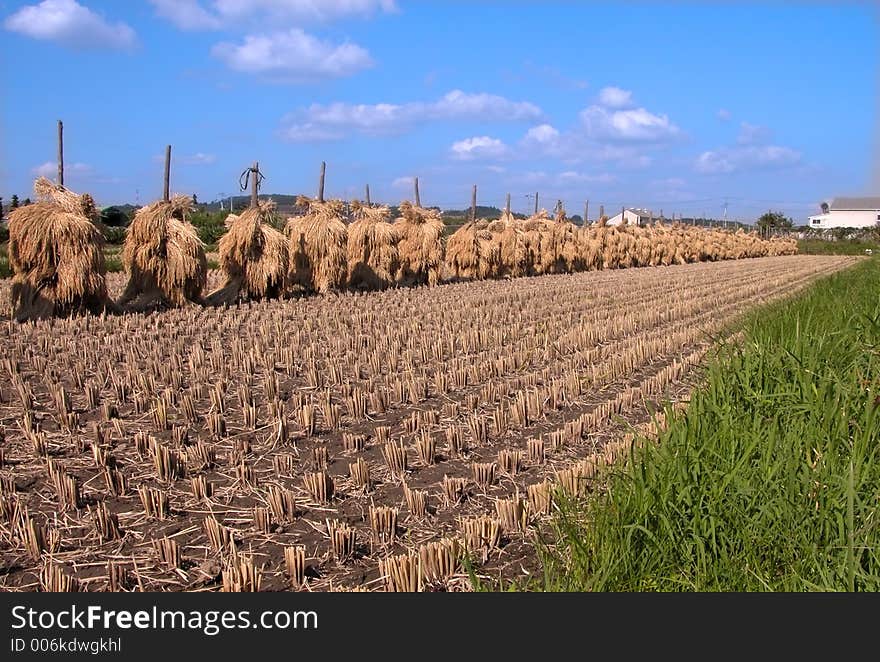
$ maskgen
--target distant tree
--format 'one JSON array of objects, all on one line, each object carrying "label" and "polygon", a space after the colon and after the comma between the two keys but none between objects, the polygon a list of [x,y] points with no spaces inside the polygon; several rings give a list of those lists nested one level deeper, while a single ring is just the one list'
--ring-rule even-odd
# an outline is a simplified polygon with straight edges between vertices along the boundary
[{"label": "distant tree", "polygon": [[3,199],[1,195],[0,197],[0,218],[2,218],[3,214]]},{"label": "distant tree", "polygon": [[10,210],[11,209],[17,209],[19,206],[19,199],[17,195],[18,194],[13,194],[11,198]]},{"label": "distant tree", "polygon": [[101,222],[108,227],[125,227],[130,223],[131,219],[128,214],[126,214],[124,210],[117,206],[111,206],[101,210]]},{"label": "distant tree", "polygon": [[22,206],[27,206],[31,204],[32,204],[32,202],[30,198],[28,197],[22,202]]},{"label": "distant tree", "polygon": [[776,212],[768,211],[759,218],[757,224],[762,236],[770,236],[775,232],[792,229],[794,225],[793,221],[780,212]]},{"label": "distant tree", "polygon": [[826,201],[821,203],[821,208],[822,214],[828,214],[829,212],[829,205]]},{"label": "distant tree", "polygon": [[193,205],[196,206],[200,203],[198,203],[197,195],[194,193],[192,196]]}]

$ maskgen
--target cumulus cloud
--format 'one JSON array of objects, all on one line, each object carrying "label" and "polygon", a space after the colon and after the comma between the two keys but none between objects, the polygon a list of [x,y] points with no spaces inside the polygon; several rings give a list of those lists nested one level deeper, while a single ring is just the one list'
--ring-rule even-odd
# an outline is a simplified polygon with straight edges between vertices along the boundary
[{"label": "cumulus cloud", "polygon": [[289,114],[282,119],[281,137],[290,141],[312,141],[340,139],[351,133],[361,133],[375,135],[402,132],[421,122],[432,121],[463,120],[490,121],[514,121],[541,118],[542,112],[536,105],[526,102],[515,102],[500,96],[484,93],[466,93],[460,90],[453,90],[434,102],[413,102],[402,104],[381,103],[377,104],[352,104],[339,102],[325,105],[315,104]]},{"label": "cumulus cloud", "polygon": [[695,168],[698,172],[706,174],[727,174],[744,170],[771,169],[779,169],[794,166],[801,162],[802,156],[800,152],[788,147],[773,145],[739,145],[734,147],[725,147],[714,150],[706,151],[699,155],[695,163]]},{"label": "cumulus cloud", "polygon": [[400,189],[413,187],[414,183],[414,176],[402,176],[394,179],[391,186],[396,189]]},{"label": "cumulus cloud", "polygon": [[248,73],[265,75],[278,80],[294,82],[322,77],[346,77],[371,66],[373,62],[367,50],[353,43],[334,44],[311,35],[297,27],[287,31],[257,35],[246,35],[242,43],[221,42],[212,47],[212,54],[233,70]]},{"label": "cumulus cloud", "polygon": [[728,121],[731,119],[732,115],[730,111],[723,108],[718,110],[717,115],[718,119],[722,121]]},{"label": "cumulus cloud", "polygon": [[501,140],[487,136],[480,136],[468,138],[454,143],[450,148],[453,158],[460,160],[472,160],[478,158],[498,158],[502,157],[507,153],[508,148]]},{"label": "cumulus cloud", "polygon": [[599,104],[607,108],[618,109],[628,108],[632,106],[632,92],[613,86],[609,86],[601,89],[599,93]]},{"label": "cumulus cloud", "polygon": [[159,16],[168,20],[182,30],[214,30],[246,20],[265,23],[284,21],[288,23],[325,22],[352,16],[368,16],[378,12],[394,12],[397,8],[394,0],[212,0],[206,3],[195,0],[150,0]]},{"label": "cumulus cloud", "polygon": [[[57,175],[57,163],[53,161],[49,161],[33,168],[31,172],[35,176],[40,176],[54,180]],[[65,175],[72,175],[87,176],[93,174],[93,167],[84,163],[77,162],[73,163],[65,164]]]},{"label": "cumulus cloud", "polygon": [[72,48],[85,49],[97,49],[106,48],[120,50],[130,50],[136,45],[137,39],[134,30],[123,22],[111,22],[94,12],[73,0],[44,0],[38,4],[23,7],[5,19],[4,23],[5,29],[36,39],[55,42]]},{"label": "cumulus cloud", "polygon": [[737,138],[737,143],[741,145],[753,145],[766,143],[771,139],[771,131],[766,127],[758,125],[754,125],[747,122],[742,122],[740,126],[740,132]]},{"label": "cumulus cloud", "polygon": [[580,114],[581,122],[589,137],[599,140],[652,143],[668,142],[681,136],[681,130],[664,114],[654,114],[643,108],[637,108],[622,110],[612,110],[596,104],[583,110]]}]

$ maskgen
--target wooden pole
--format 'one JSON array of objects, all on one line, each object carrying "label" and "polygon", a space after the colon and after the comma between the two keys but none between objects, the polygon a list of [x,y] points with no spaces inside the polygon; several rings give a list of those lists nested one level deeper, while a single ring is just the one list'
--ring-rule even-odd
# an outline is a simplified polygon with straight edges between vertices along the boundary
[{"label": "wooden pole", "polygon": [[622,206],[621,211],[621,224],[623,224],[625,220],[625,208],[626,207]]},{"label": "wooden pole", "polygon": [[585,208],[582,226],[585,227],[589,224],[588,217],[589,204],[589,200],[585,200]]},{"label": "wooden pole", "polygon": [[318,198],[318,202],[324,202],[324,187],[325,179],[326,163],[322,161],[321,166],[319,179]]},{"label": "wooden pole", "polygon": [[419,178],[415,176],[414,181],[414,189],[415,203],[416,207],[421,207],[420,199],[419,184]]},{"label": "wooden pole", "polygon": [[57,173],[58,171],[57,184],[60,186],[64,186],[64,164],[63,141],[63,121],[58,120],[58,154]]},{"label": "wooden pole", "polygon": [[477,185],[475,184],[472,188],[471,212],[470,217],[471,215],[471,220],[473,223],[476,219],[477,194]]},{"label": "wooden pole", "polygon": [[369,184],[367,184],[366,187],[366,203],[368,207],[371,206],[370,189]]},{"label": "wooden pole", "polygon": [[259,167],[259,162],[254,162],[251,173],[252,177],[251,186],[251,207],[256,208],[258,205],[258,189]]},{"label": "wooden pole", "polygon": [[539,203],[539,199],[538,201],[539,196],[538,192],[536,192],[535,197],[535,203],[534,214],[537,215],[538,213]]},{"label": "wooden pole", "polygon": [[509,192],[506,197],[506,205],[505,209],[507,214],[511,213],[510,212],[511,195]]},{"label": "wooden pole", "polygon": [[604,205],[600,205],[599,210],[599,216],[600,218],[605,216],[604,211]]},{"label": "wooden pole", "polygon": [[170,201],[170,175],[171,153],[171,145],[166,145],[165,161],[164,176],[163,199],[166,203]]}]

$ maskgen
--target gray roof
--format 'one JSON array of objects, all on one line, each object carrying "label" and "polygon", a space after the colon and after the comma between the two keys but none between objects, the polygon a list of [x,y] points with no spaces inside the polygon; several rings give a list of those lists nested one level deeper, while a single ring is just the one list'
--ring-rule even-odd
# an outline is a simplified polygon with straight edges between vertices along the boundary
[{"label": "gray roof", "polygon": [[836,197],[832,202],[830,209],[833,210],[851,210],[849,211],[866,210],[871,211],[876,210],[880,210],[880,197]]}]

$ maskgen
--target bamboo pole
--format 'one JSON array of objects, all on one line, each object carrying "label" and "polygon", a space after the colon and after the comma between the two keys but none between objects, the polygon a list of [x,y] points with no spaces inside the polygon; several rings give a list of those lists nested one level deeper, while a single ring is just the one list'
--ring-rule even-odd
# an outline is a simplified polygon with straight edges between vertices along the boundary
[{"label": "bamboo pole", "polygon": [[164,176],[163,199],[166,203],[170,201],[170,176],[171,154],[172,145],[167,145],[166,148],[165,159]]}]

